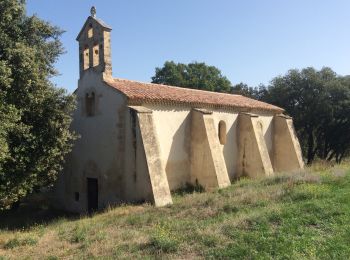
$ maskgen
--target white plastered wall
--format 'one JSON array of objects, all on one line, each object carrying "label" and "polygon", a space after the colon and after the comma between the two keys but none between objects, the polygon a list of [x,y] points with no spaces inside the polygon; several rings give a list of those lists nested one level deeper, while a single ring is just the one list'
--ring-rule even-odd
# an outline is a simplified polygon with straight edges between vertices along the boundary
[{"label": "white plastered wall", "polygon": [[159,140],[162,161],[166,171],[169,184],[171,190],[177,189],[184,186],[188,182],[190,181],[190,136],[191,116],[190,114],[191,108],[161,105],[149,105],[145,104],[144,106],[152,110],[157,133]]},{"label": "white plastered wall", "polygon": [[[85,72],[83,77],[79,80],[79,86],[76,92],[77,102],[77,107],[74,113],[71,129],[75,131],[80,137],[75,141],[73,149],[67,158],[63,174],[61,175],[56,188],[58,198],[65,209],[78,212],[86,211],[87,207],[87,178],[98,178],[98,203],[100,208],[120,201],[122,196],[121,182],[120,181],[122,172],[121,167],[122,166],[120,157],[122,152],[120,149],[123,138],[122,126],[119,121],[120,110],[124,109],[125,105],[124,97],[114,89],[104,84],[100,75],[91,70]],[[95,116],[87,117],[85,107],[85,94],[93,91],[95,94]],[[79,192],[79,201],[75,200],[75,192]]]},{"label": "white plastered wall", "polygon": [[[239,111],[234,111],[217,109],[213,111],[213,116],[216,127],[217,135],[219,130],[219,123],[221,120],[225,122],[226,126],[226,144],[222,145],[221,146],[225,161],[227,169],[231,182],[234,180],[237,167],[237,154],[238,150],[237,137],[237,122]],[[259,120],[263,126],[263,132],[265,140],[270,156],[272,155],[272,125],[273,114],[266,113],[258,111],[251,111],[259,116]]]},{"label": "white plastered wall", "polygon": [[273,115],[261,114],[259,114],[259,121],[262,122],[263,128],[263,133],[266,144],[271,161],[272,160],[273,154],[273,150],[272,152],[273,146]]},{"label": "white plastered wall", "polygon": [[231,182],[234,178],[236,169],[237,159],[237,153],[238,149],[237,144],[237,124],[238,112],[233,112],[222,110],[217,110],[213,112],[214,123],[216,131],[218,136],[219,121],[224,121],[226,125],[226,142],[224,145],[220,145],[223,153],[228,174],[230,178]]},{"label": "white plastered wall", "polygon": [[[152,110],[160,145],[161,155],[166,171],[170,188],[172,190],[178,189],[190,181],[190,139],[191,134],[190,130],[191,124],[191,107],[166,105],[146,104],[142,105]],[[209,109],[213,114],[214,122],[218,137],[218,125],[221,120],[226,122],[227,137],[226,144],[221,146],[224,157],[227,170],[231,181],[234,181],[237,163],[237,122],[239,111],[220,109]],[[262,123],[264,136],[270,156],[272,155],[272,133],[273,135],[272,124],[273,114],[256,111],[250,111],[259,115],[259,119]]]}]

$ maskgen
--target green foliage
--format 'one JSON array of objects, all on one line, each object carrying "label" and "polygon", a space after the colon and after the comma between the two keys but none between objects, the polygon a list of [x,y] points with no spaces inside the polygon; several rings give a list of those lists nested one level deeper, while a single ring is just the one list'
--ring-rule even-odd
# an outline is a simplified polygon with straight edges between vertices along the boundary
[{"label": "green foliage", "polygon": [[73,233],[70,241],[73,243],[78,243],[85,242],[87,240],[88,236],[88,229],[85,225],[81,225],[77,224],[73,231]]},{"label": "green foliage", "polygon": [[339,76],[329,68],[324,68],[318,71],[313,68],[307,68],[302,70],[291,70],[285,75],[274,78],[268,88],[263,100],[285,108],[287,113],[293,117],[294,123],[305,154],[307,158],[307,162],[310,163],[317,157],[328,160],[335,159],[338,163],[350,152],[350,82],[349,77],[343,77]]},{"label": "green foliage", "polygon": [[37,239],[32,237],[28,237],[20,238],[15,237],[15,238],[8,240],[4,246],[5,249],[12,249],[16,247],[29,245],[32,246],[37,244]]},{"label": "green foliage", "polygon": [[180,188],[175,191],[175,193],[179,195],[183,195],[185,194],[197,192],[202,193],[200,192],[205,192],[205,190],[196,180],[196,183],[194,185],[190,183],[187,182],[184,187]]},{"label": "green foliage", "polygon": [[164,253],[168,253],[175,252],[178,250],[179,242],[177,238],[169,229],[169,228],[163,225],[158,225],[155,230],[150,240],[150,246],[154,248],[156,251],[158,250]]},{"label": "green foliage", "polygon": [[235,85],[232,89],[232,93],[236,94],[240,94],[280,106],[286,110],[286,113],[293,117],[294,124],[304,153],[309,164],[317,157],[328,161],[333,160],[339,162],[350,153],[350,76],[343,77],[338,75],[329,68],[326,67],[318,71],[313,68],[307,68],[300,70],[292,69],[286,75],[275,77],[267,87],[262,85],[256,88],[247,85],[242,83]]},{"label": "green foliage", "polygon": [[162,68],[156,68],[155,76],[152,77],[152,83],[163,84],[182,87],[212,91],[221,92],[229,92],[231,88],[231,83],[226,77],[222,75],[220,70],[213,66],[209,66],[204,63],[200,63],[196,62],[187,64],[177,63],[171,61],[167,61]]},{"label": "green foliage", "polygon": [[248,85],[241,82],[241,83],[234,85],[231,89],[231,93],[233,94],[237,94],[252,98],[260,100],[264,98],[267,93],[267,90],[265,86],[263,85],[259,85],[257,88],[249,86]]},{"label": "green foliage", "polygon": [[74,134],[69,131],[71,119],[70,115],[74,107],[74,97],[65,93],[62,89],[56,89],[48,79],[57,73],[53,66],[63,49],[59,37],[62,31],[35,16],[29,17],[25,16],[25,6],[24,1],[15,0],[2,0],[0,4],[0,119],[1,123],[0,128],[0,209],[8,208],[14,203],[28,194],[37,189],[50,186],[56,179],[64,159],[65,154],[71,149],[71,142],[74,138]]},{"label": "green foliage", "polygon": [[45,259],[50,260],[58,260],[60,259],[56,256],[49,256]]}]

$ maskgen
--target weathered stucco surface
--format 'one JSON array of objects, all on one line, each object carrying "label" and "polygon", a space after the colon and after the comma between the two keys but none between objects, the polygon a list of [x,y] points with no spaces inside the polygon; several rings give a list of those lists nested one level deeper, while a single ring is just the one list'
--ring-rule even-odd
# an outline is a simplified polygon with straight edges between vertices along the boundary
[{"label": "weathered stucco surface", "polygon": [[153,111],[153,116],[156,130],[159,140],[161,155],[161,159],[165,168],[169,184],[171,190],[175,190],[185,186],[186,184],[190,182],[190,144],[191,108],[183,107],[175,107],[163,105],[155,105],[145,104],[144,106]]},{"label": "weathered stucco surface", "polygon": [[191,164],[191,183],[194,184],[198,183],[207,190],[211,190],[217,188],[222,188],[230,185],[230,182],[227,170],[215,127],[212,113],[201,109],[193,109],[192,112],[191,137],[191,156],[190,160]]},{"label": "weathered stucco surface", "polygon": [[[153,201],[157,205],[164,205],[172,202],[169,191],[184,187],[188,183],[195,184],[196,180],[207,189],[225,187],[237,178],[243,175],[254,177],[264,174],[269,175],[273,173],[271,162],[281,161],[280,157],[276,156],[276,149],[284,149],[288,143],[293,144],[289,149],[296,149],[300,159],[301,155],[295,135],[288,141],[284,135],[277,137],[275,132],[288,130],[291,134],[292,121],[285,121],[284,125],[273,119],[273,114],[255,112],[258,116],[229,110],[211,109],[209,114],[198,111],[194,112],[190,107],[159,104],[143,104],[144,108],[152,112],[152,120],[147,116],[143,118],[147,113],[138,113],[128,107],[127,101],[121,93],[103,83],[102,79],[93,72],[85,73],[79,82],[79,87],[77,91],[78,107],[75,113],[72,128],[82,136],[76,143],[73,151],[68,158],[63,177],[57,183],[57,193],[66,209],[80,212],[86,210],[86,178],[97,178],[99,186],[99,207],[126,201],[134,202]],[[92,91],[96,92],[96,115],[88,118],[84,111],[84,95]],[[224,121],[226,125],[226,144],[220,144],[218,134],[219,121]],[[166,177],[156,181],[150,177],[161,176],[162,170]],[[80,192],[80,201],[74,201],[74,192]],[[162,196],[156,194],[165,194],[163,200],[156,201]],[[159,162],[152,161],[156,153]],[[281,168],[280,164],[274,164],[276,170]],[[158,142],[158,146],[154,147],[150,144]]]},{"label": "weathered stucco surface", "polygon": [[264,136],[263,128],[264,126],[258,115],[247,113],[240,113],[239,116],[238,128],[239,126],[238,135],[238,145],[239,149],[238,156],[237,173],[237,177],[245,176],[250,177],[255,177],[263,175],[269,175],[273,174],[273,170],[270,158]]},{"label": "weathered stucco surface", "polygon": [[213,118],[216,132],[216,136],[218,136],[218,130],[219,122],[221,121],[225,122],[226,126],[226,145],[220,145],[220,148],[223,154],[227,171],[231,182],[234,180],[236,172],[237,162],[237,153],[238,149],[237,138],[237,126],[238,112],[233,111],[220,110],[213,111]]},{"label": "weathered stucco surface", "polygon": [[[125,101],[122,95],[120,95],[114,90],[104,85],[101,78],[92,71],[86,73],[79,81],[79,87],[75,94],[77,98],[77,107],[73,116],[74,119],[71,128],[81,137],[74,144],[73,150],[67,158],[65,166],[64,172],[55,188],[59,194],[57,204],[64,204],[67,209],[71,211],[85,211],[86,207],[87,187],[86,178],[97,178],[99,187],[99,206],[102,208],[110,204],[117,203],[121,201],[122,196],[120,186],[120,178],[122,174],[120,157],[121,153],[118,150],[121,134],[118,116],[118,111],[123,110],[125,105]],[[96,113],[93,117],[88,117],[85,112],[85,95],[94,91],[96,98]],[[77,191],[79,194],[79,201],[75,201],[74,195]],[[113,108],[114,113],[108,112]]]},{"label": "weathered stucco surface", "polygon": [[[238,107],[206,106],[178,103],[170,101],[159,102],[151,101],[130,100],[131,96],[125,96],[125,85],[124,90],[108,84],[112,78],[110,34],[110,28],[94,18],[89,17],[78,37],[80,62],[80,77],[76,91],[77,107],[73,116],[72,129],[81,136],[74,144],[72,152],[68,155],[64,169],[56,184],[54,192],[54,206],[71,211],[84,212],[88,211],[88,192],[88,182],[93,178],[93,183],[97,183],[97,207],[100,209],[112,204],[151,201],[157,206],[163,206],[172,203],[171,191],[185,187],[188,183],[201,185],[207,190],[225,187],[241,176],[257,177],[263,175],[271,175],[274,171],[284,171],[302,168],[303,164],[300,146],[294,131],[292,120],[284,116],[276,116],[276,110],[265,109],[268,105],[260,106],[261,110],[256,109],[256,105],[243,108]],[[173,88],[178,95],[182,90],[178,88]],[[145,93],[136,88],[133,93]],[[203,96],[213,98],[206,92]],[[233,100],[248,100],[241,97]],[[124,81],[120,80],[113,83],[118,84]],[[140,88],[146,84],[139,84]]]},{"label": "weathered stucco surface", "polygon": [[145,153],[147,171],[152,189],[152,200],[156,206],[163,206],[172,203],[171,195],[167,178],[160,155],[160,151],[157,132],[156,134],[153,118],[152,111],[148,110],[143,107],[131,107],[131,109],[135,110],[137,114],[138,122],[138,127],[141,134],[143,148]]},{"label": "weathered stucco surface", "polygon": [[304,163],[302,157],[300,145],[297,137],[294,130],[293,123],[291,118],[283,115],[276,115],[274,118],[274,127],[275,131],[274,140],[274,151],[273,153],[274,157],[273,162],[274,166],[274,170],[278,172],[287,171],[291,171],[304,168]]}]

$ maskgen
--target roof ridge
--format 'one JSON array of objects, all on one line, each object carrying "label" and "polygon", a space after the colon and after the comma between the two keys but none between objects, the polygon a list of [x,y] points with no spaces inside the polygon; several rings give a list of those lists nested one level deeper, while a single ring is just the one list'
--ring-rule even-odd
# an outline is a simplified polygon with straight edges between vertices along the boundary
[{"label": "roof ridge", "polygon": [[241,108],[251,110],[249,109],[267,110],[282,113],[284,109],[271,104],[241,95],[217,92],[186,88],[153,83],[149,83],[126,79],[108,77],[104,79],[105,83],[119,91],[128,98],[131,103],[149,102],[158,103],[171,103],[176,104],[183,103],[190,104],[193,106],[216,107],[222,107]]},{"label": "roof ridge", "polygon": [[156,83],[137,81],[138,80],[133,80],[118,78],[113,78],[113,81],[117,80],[122,81],[138,83],[143,84],[150,85],[154,85],[167,87],[179,89],[184,90],[203,92],[208,93],[208,92],[211,93],[225,95],[236,96],[240,96],[245,97],[245,96],[238,94],[234,94],[222,92],[217,92],[208,90],[196,89],[186,87],[182,87],[170,85]]}]

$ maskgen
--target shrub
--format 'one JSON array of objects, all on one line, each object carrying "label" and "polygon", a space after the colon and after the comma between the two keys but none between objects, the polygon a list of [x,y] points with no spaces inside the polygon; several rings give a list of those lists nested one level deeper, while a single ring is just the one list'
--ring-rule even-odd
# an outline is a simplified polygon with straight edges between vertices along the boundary
[{"label": "shrub", "polygon": [[4,247],[6,249],[12,249],[16,247],[29,245],[32,246],[37,244],[37,239],[32,237],[20,238],[14,237],[16,238],[11,239],[7,241]]},{"label": "shrub", "polygon": [[179,241],[168,229],[163,226],[158,226],[155,231],[151,237],[150,242],[150,246],[159,251],[166,253],[176,252],[178,249],[179,245]]}]

